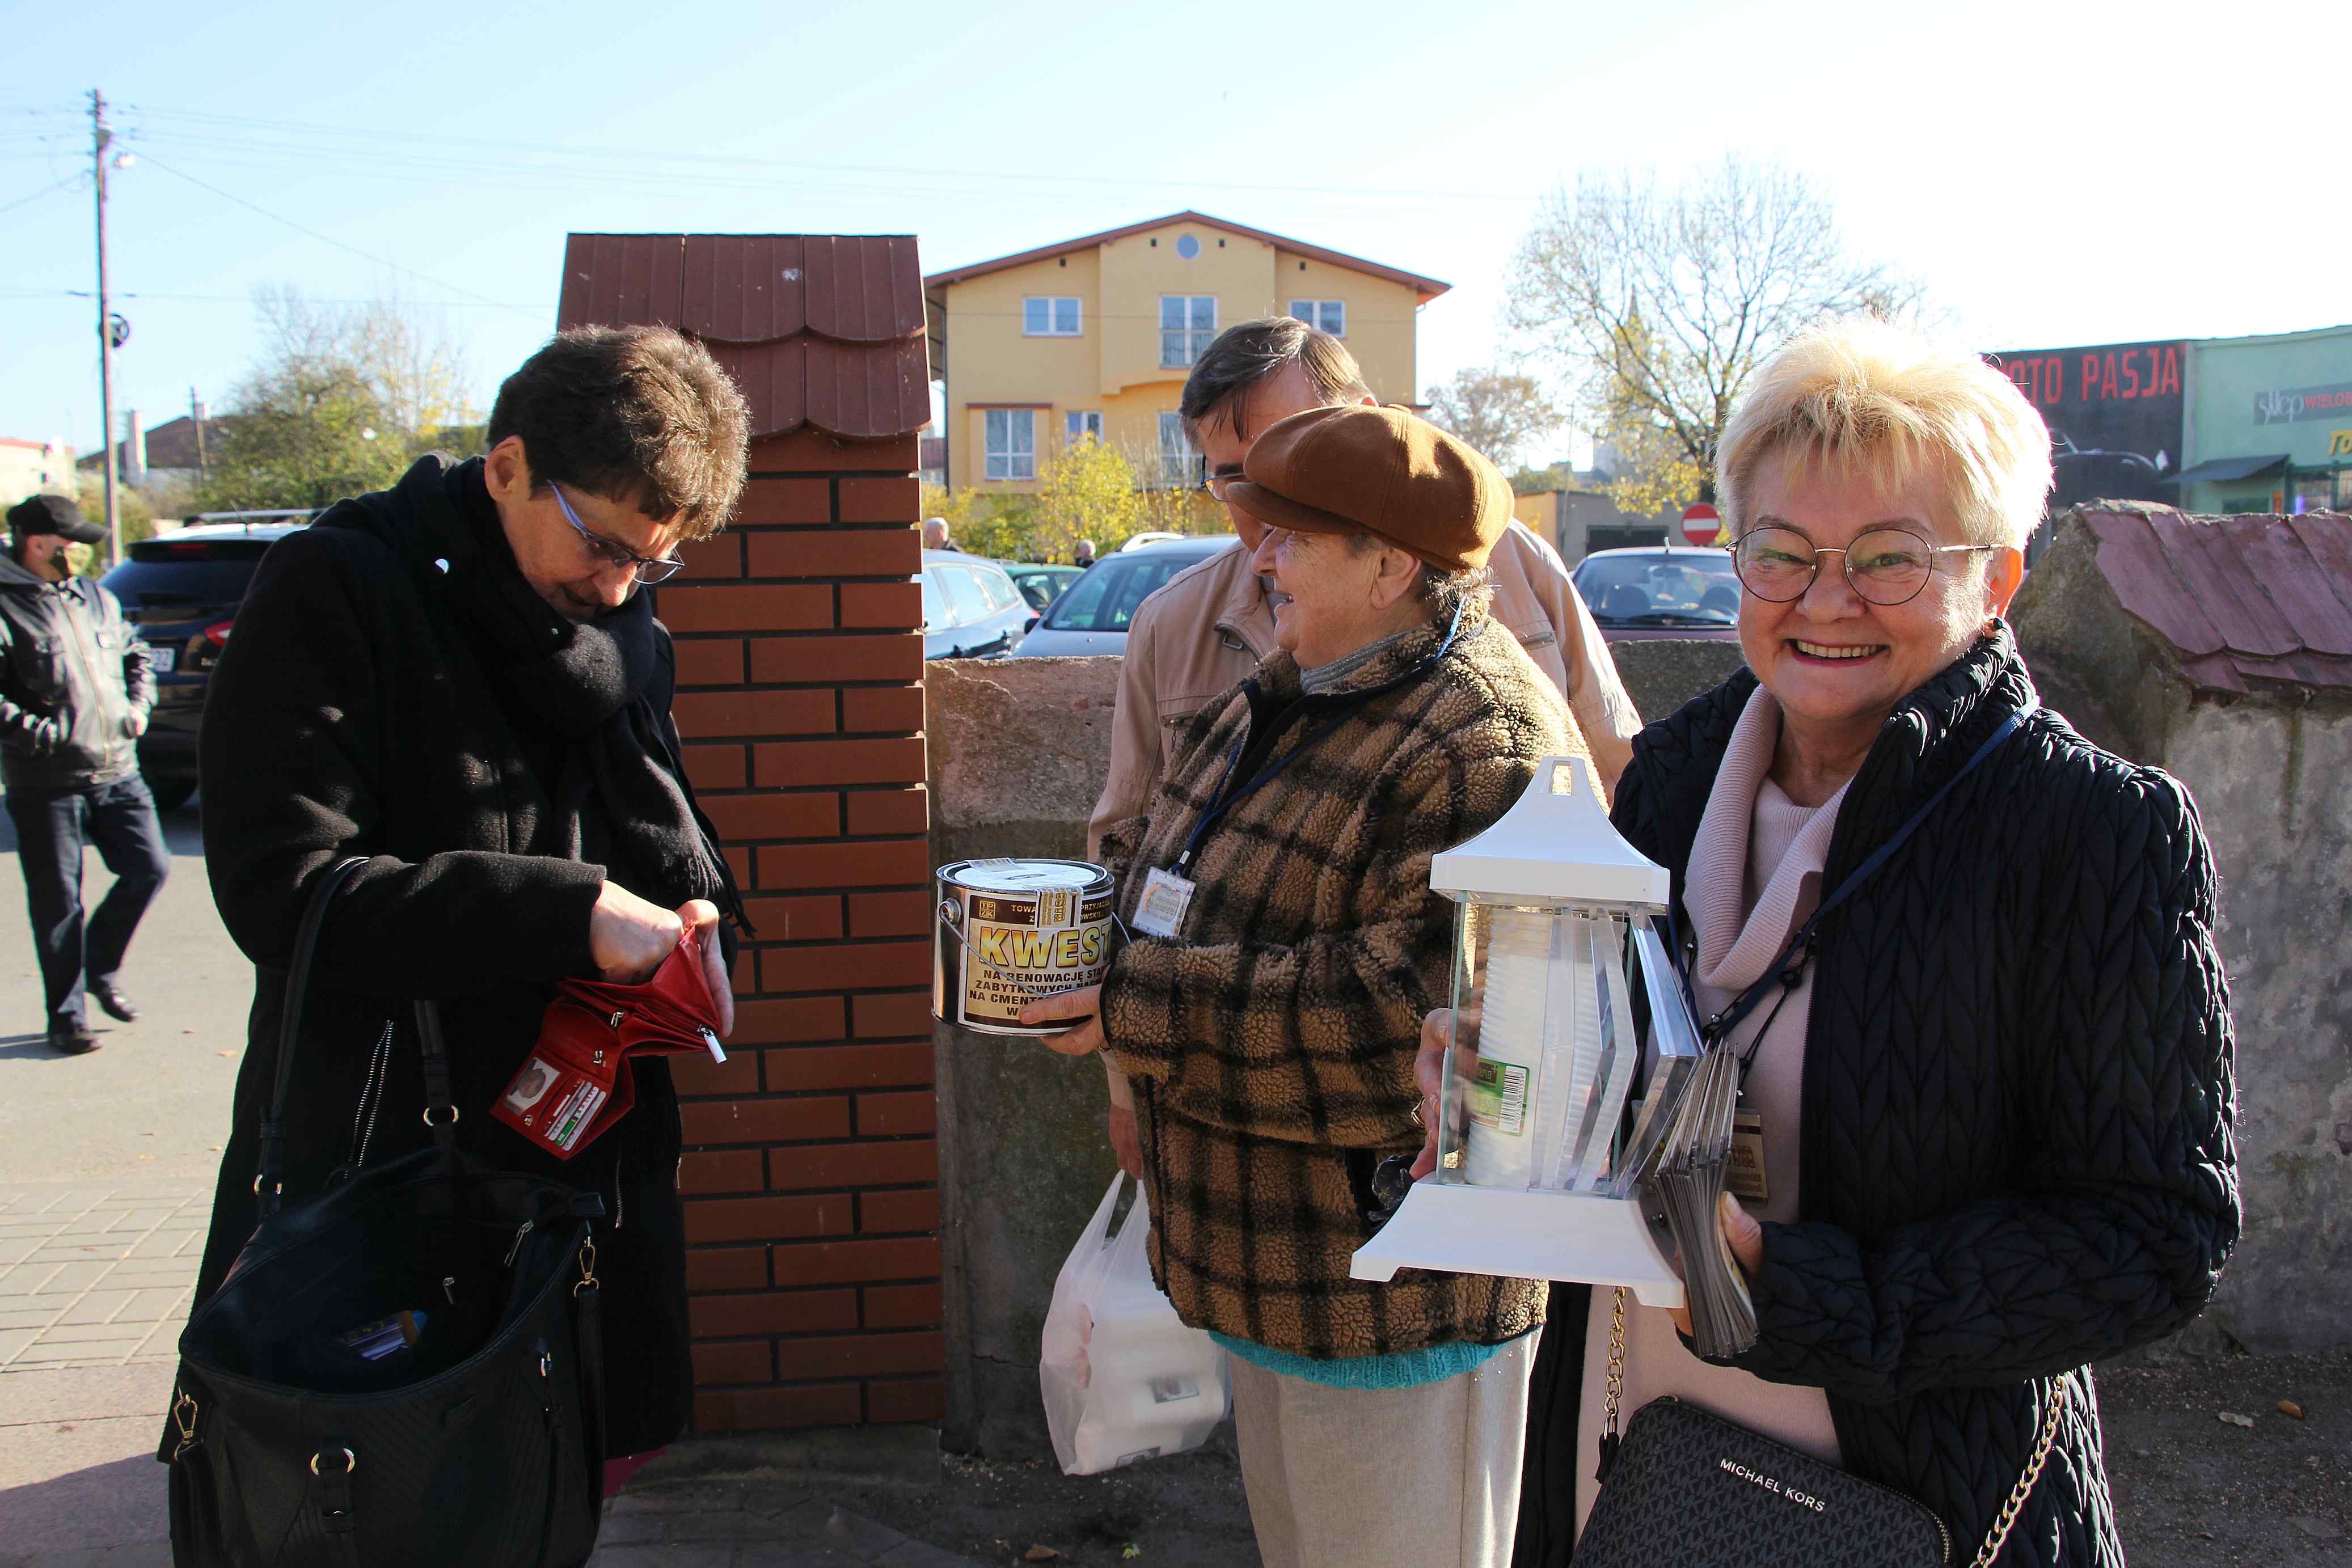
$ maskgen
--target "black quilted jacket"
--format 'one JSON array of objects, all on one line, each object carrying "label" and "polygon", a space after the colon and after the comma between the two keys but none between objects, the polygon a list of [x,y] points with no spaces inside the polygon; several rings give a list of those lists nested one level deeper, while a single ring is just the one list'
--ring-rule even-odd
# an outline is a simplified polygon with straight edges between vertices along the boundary
[{"label": "black quilted jacket", "polygon": [[[1950,1527],[1956,1562],[1968,1563],[2023,1466],[2054,1377],[2069,1371],[2078,1396],[2000,1563],[2045,1568],[2123,1564],[2087,1364],[2181,1327],[2205,1305],[2239,1228],[2228,988],[2213,940],[2215,877],[2194,802],[2170,777],[2098,750],[2047,709],[2037,712],[1959,786],[1879,873],[1822,922],[1804,1061],[1801,1220],[1768,1226],[1756,1292],[1762,1338],[1738,1364],[1766,1380],[1825,1388],[1847,1469],[1920,1499]],[[2005,628],[1921,687],[1888,720],[1843,803],[1822,880],[1831,888],[1900,826],[2033,691]],[[1693,840],[1734,725],[1757,683],[1746,671],[1638,737],[1613,816],[1633,843],[1673,871],[1677,902]],[[1575,1469],[1595,1457],[1575,1430],[1584,1336],[1584,1288],[1556,1287],[1534,1391],[1517,1563],[1547,1568],[1570,1561]]]}]

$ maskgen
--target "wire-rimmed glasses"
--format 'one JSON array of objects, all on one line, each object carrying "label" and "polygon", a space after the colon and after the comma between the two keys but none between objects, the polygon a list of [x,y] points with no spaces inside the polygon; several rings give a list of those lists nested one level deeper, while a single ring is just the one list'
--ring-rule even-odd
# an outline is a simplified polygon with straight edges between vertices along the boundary
[{"label": "wire-rimmed glasses", "polygon": [[1909,529],[1893,527],[1872,528],[1843,548],[1819,547],[1795,528],[1771,524],[1744,532],[1732,545],[1733,566],[1745,590],[1761,601],[1789,602],[1802,597],[1814,581],[1822,555],[1839,554],[1847,583],[1857,596],[1874,604],[1889,607],[1909,601],[1924,591],[1940,556],[1957,553],[1981,553],[2001,548],[1988,544],[1937,546]]},{"label": "wire-rimmed glasses", "polygon": [[548,482],[565,517],[593,555],[608,567],[628,567],[639,583],[653,584],[665,580],[682,569],[684,562],[676,557],[651,559],[639,556],[621,544],[591,532],[574,510],[558,484]]}]

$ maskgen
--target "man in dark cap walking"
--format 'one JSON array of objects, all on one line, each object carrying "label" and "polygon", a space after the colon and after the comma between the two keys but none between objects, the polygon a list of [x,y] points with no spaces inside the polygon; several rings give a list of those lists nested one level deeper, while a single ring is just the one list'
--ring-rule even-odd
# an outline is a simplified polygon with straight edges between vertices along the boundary
[{"label": "man in dark cap walking", "polygon": [[[70,543],[96,544],[107,536],[67,497],[42,493],[9,509],[10,549],[0,563],[0,779],[17,840],[32,927],[45,985],[48,1044],[62,1054],[82,1054],[98,1048],[85,1016],[85,991],[117,1020],[131,1021],[138,1013],[119,986],[119,972],[138,922],[168,873],[169,862],[152,799],[137,768],[136,741],[145,729],[156,690],[148,649],[128,626],[117,598],[95,580],[75,577],[67,552]],[[80,885],[85,844],[94,844],[116,882],[85,925]]]}]

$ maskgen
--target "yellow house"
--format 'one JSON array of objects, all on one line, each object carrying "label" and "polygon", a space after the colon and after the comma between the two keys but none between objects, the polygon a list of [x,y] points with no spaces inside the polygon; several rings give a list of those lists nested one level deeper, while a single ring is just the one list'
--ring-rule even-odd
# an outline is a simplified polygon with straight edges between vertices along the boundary
[{"label": "yellow house", "polygon": [[1091,436],[1119,446],[1152,483],[1194,482],[1198,463],[1184,442],[1176,409],[1192,361],[1223,328],[1258,317],[1294,314],[1341,337],[1362,367],[1370,388],[1385,402],[1416,403],[1416,309],[1449,288],[1446,283],[1198,213],[1186,212],[936,274],[925,279],[934,373],[945,375],[950,486],[1016,491],[1033,488],[1040,465],[1071,442]]}]

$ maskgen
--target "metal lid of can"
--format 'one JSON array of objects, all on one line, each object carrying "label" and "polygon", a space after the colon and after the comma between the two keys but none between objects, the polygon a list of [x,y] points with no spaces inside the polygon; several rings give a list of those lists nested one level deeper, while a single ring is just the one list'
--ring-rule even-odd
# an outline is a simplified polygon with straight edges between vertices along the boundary
[{"label": "metal lid of can", "polygon": [[956,863],[940,869],[940,877],[954,883],[981,891],[1014,894],[1061,888],[1084,889],[1105,877],[1103,869],[1087,862],[1059,860],[1000,857]]}]

